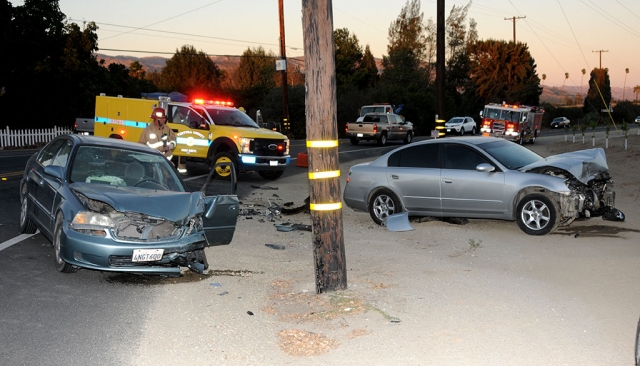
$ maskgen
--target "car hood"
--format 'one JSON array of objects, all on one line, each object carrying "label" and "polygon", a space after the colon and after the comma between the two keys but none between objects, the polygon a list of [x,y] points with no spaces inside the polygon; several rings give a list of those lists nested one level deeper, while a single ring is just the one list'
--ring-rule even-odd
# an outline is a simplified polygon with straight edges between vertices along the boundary
[{"label": "car hood", "polygon": [[164,191],[147,189],[132,187],[119,187],[104,185],[100,185],[98,190],[94,185],[89,185],[81,183],[69,186],[73,191],[81,194],[92,200],[100,201],[109,205],[119,212],[135,212],[166,219],[177,223],[184,222],[194,215],[198,213],[204,212],[204,207],[203,194],[200,192],[186,192]]},{"label": "car hood", "polygon": [[529,171],[548,166],[562,169],[568,172],[581,182],[586,184],[593,179],[600,173],[608,171],[608,167],[604,149],[599,148],[590,149],[554,155],[534,163],[525,166],[520,169],[522,171]]}]

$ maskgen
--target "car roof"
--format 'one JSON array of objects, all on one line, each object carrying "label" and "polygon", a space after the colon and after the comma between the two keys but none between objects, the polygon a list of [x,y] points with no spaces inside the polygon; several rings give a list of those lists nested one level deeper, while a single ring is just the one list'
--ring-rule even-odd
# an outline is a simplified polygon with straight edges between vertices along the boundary
[{"label": "car roof", "polygon": [[143,144],[128,141],[120,139],[113,138],[97,137],[89,135],[70,134],[66,136],[74,140],[75,145],[108,147],[112,148],[143,151],[149,153],[156,153],[159,155],[163,155],[155,149],[152,149]]},{"label": "car roof", "polygon": [[464,143],[474,145],[478,145],[489,142],[496,141],[507,141],[502,138],[495,137],[491,136],[458,136],[451,138],[445,138],[431,139],[412,143],[412,144],[406,146],[421,144],[442,143]]}]

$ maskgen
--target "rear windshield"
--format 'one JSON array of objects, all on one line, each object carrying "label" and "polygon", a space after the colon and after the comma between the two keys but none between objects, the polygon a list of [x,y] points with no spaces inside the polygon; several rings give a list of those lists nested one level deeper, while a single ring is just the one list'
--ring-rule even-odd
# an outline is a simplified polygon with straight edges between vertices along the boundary
[{"label": "rear windshield", "polygon": [[384,123],[388,122],[388,120],[387,115],[366,115],[363,120],[363,122],[380,122]]}]

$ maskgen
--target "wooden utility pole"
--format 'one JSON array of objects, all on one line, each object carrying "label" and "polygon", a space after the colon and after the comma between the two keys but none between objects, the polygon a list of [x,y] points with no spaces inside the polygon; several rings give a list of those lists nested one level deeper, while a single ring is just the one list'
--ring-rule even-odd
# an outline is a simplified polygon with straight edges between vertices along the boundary
[{"label": "wooden utility pole", "polygon": [[508,18],[504,18],[504,20],[512,20],[513,22],[513,42],[516,43],[516,20],[526,18],[526,16],[520,17],[513,16],[515,17]]},{"label": "wooden utility pole", "polygon": [[445,33],[445,0],[437,0],[437,23],[436,27],[437,32],[436,37],[436,76],[437,98],[437,109],[438,115],[435,119],[446,119],[445,110]]},{"label": "wooden utility pole", "polygon": [[282,131],[286,136],[290,135],[290,125],[288,109],[288,93],[287,70],[286,53],[285,40],[284,19],[283,0],[278,0],[279,4],[279,11],[280,33],[280,47],[281,59],[284,64],[284,68],[281,72],[282,76],[282,84],[283,106],[283,112]]},{"label": "wooden utility pole", "polygon": [[599,53],[600,55],[599,60],[600,58],[600,64],[599,68],[602,69],[602,53],[605,52],[610,52],[607,50],[600,50],[596,51],[591,51],[594,53]]},{"label": "wooden utility pole", "polygon": [[302,0],[305,70],[305,101],[310,189],[310,205],[312,222],[316,292],[320,293],[347,288],[347,278],[343,231],[341,190],[339,181],[340,173],[338,153],[338,138],[337,127],[335,58],[333,32],[332,0]]}]

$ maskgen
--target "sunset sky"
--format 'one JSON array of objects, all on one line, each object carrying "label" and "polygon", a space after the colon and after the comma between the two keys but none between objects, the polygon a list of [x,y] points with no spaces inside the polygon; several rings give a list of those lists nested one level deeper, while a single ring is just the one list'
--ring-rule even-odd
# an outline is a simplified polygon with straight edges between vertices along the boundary
[{"label": "sunset sky", "polygon": [[[602,67],[608,67],[612,86],[632,88],[640,83],[640,0],[474,0],[470,6],[469,17],[475,19],[480,39],[513,40],[513,17],[526,17],[516,21],[516,41],[527,43],[536,62],[538,75],[546,74],[545,86],[578,86],[587,84],[590,70],[599,66],[602,56]],[[99,52],[110,55],[127,55],[140,57],[153,55],[169,57],[183,45],[188,44],[210,55],[239,55],[248,48],[261,46],[279,55],[279,31],[278,0],[192,0],[186,1],[148,0],[60,0],[60,9],[72,22],[95,21],[99,27]],[[379,58],[387,54],[389,26],[398,16],[406,0],[334,0],[333,5],[334,28],[345,28],[357,36],[362,46],[369,45],[374,56]],[[302,0],[284,0],[287,57],[303,56]],[[429,18],[436,20],[436,0],[421,0],[421,7],[425,20]],[[447,16],[452,6],[465,6],[468,1],[445,1]],[[23,1],[10,0],[13,5],[22,5]],[[581,71],[587,69],[587,74],[583,79]],[[569,73],[569,78],[565,80],[565,73]]]}]

